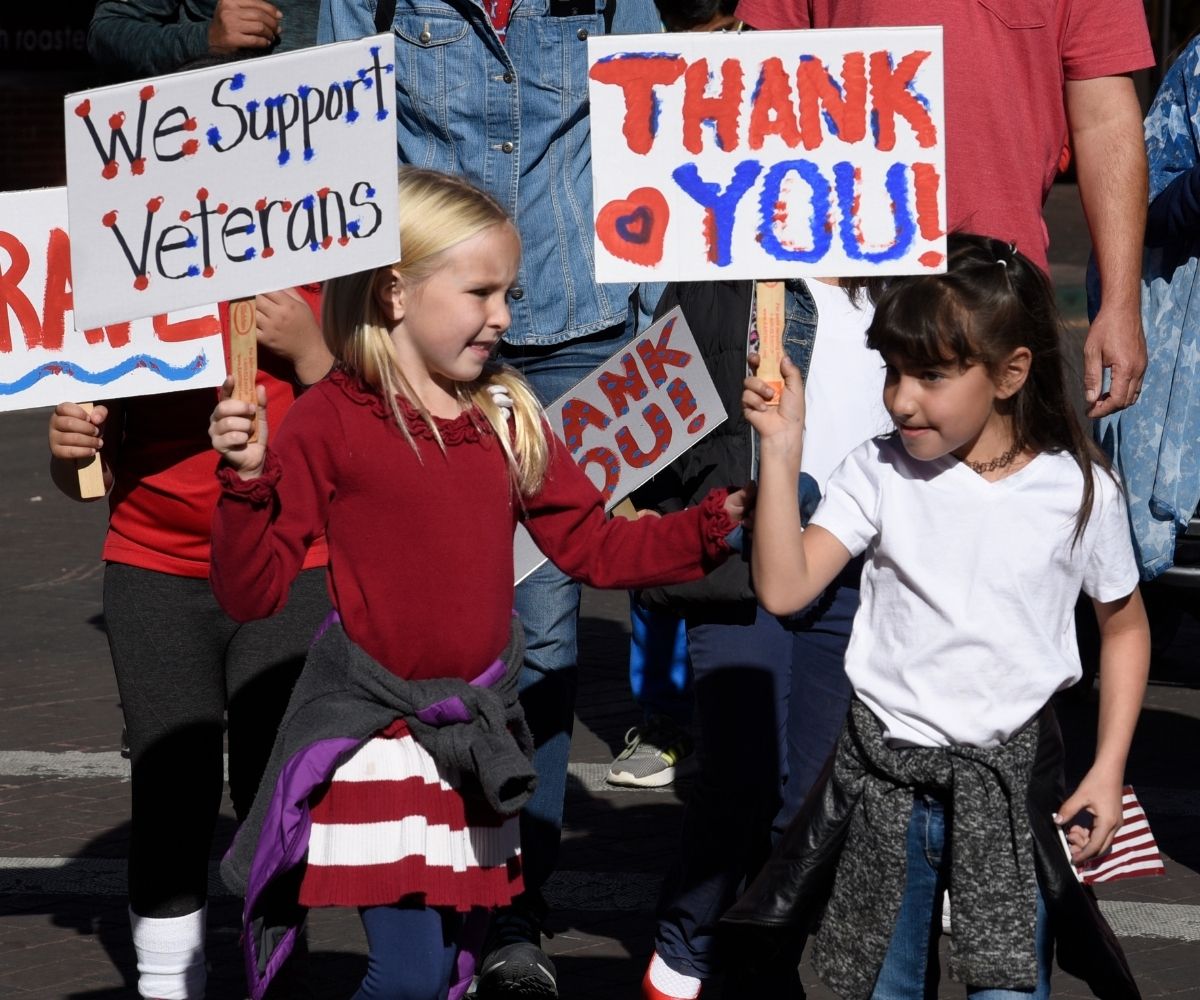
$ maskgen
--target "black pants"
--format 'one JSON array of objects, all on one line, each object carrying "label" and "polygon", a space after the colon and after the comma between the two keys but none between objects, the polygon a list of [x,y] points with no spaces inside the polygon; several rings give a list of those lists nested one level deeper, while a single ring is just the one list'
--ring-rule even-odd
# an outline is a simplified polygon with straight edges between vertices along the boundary
[{"label": "black pants", "polygon": [[173,918],[199,909],[207,899],[208,860],[223,787],[223,728],[228,713],[230,796],[239,819],[249,810],[289,697],[314,632],[330,608],[322,569],[303,571],[292,586],[287,607],[272,618],[244,624],[235,623],[219,607],[207,582],[110,562],[104,580],[104,609],[111,651],[127,729],[132,765],[132,814],[129,865],[130,905],[137,915]]}]

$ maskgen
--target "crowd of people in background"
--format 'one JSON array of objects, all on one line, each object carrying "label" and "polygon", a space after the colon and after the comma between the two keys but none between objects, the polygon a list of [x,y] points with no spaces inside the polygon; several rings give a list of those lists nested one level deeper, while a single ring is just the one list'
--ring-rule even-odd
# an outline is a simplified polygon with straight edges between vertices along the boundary
[{"label": "crowd of people in background", "polygon": [[[661,786],[694,765],[675,861],[664,882],[642,1000],[694,1000],[723,980],[725,998],[805,997],[797,969],[808,938],[821,977],[847,999],[914,1000],[937,995],[937,938],[949,907],[953,973],[974,1000],[1048,997],[1052,956],[1106,999],[1139,995],[1118,944],[1070,868],[1106,850],[1120,822],[1120,787],[1149,666],[1149,631],[1137,584],[1170,566],[1175,537],[1200,502],[1199,303],[1200,134],[1195,41],[1178,56],[1144,121],[1131,75],[1155,62],[1138,0],[924,4],[918,20],[944,28],[947,274],[907,278],[786,280],[783,389],[757,379],[756,282],[598,283],[594,271],[587,39],[598,35],[898,26],[914,16],[898,4],[867,0],[99,0],[88,37],[89,53],[116,80],[392,32],[403,259],[393,266],[259,296],[256,404],[206,390],[56,408],[49,427],[54,482],[78,500],[75,460],[100,455],[110,507],[103,608],[132,757],[129,918],[142,998],[193,1000],[205,996],[207,865],[220,804],[226,718],[231,799],[241,827],[222,872],[247,898],[247,972],[252,996],[292,997],[303,974],[305,909],[347,905],[360,910],[370,955],[356,998],[558,998],[557,969],[543,948],[544,886],[557,865],[577,686],[580,584],[632,590],[631,686],[644,714],[608,773],[614,785]],[[640,517],[606,519],[602,498],[547,426],[541,411],[675,306],[684,314],[730,418],[632,497]],[[1073,165],[1093,247],[1092,316],[1075,385],[1049,282],[1043,202],[1067,162]],[[1099,634],[1101,727],[1094,765],[1077,788],[1066,788],[1051,696],[1081,677],[1074,622],[1080,594]],[[551,560],[512,590],[511,536],[521,520]],[[310,831],[303,857],[277,858],[271,824],[297,814]]]}]

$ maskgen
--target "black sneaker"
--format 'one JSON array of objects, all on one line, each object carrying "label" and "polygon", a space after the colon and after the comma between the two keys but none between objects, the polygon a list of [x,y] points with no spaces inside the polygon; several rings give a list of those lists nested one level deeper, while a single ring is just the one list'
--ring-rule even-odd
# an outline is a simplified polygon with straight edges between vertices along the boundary
[{"label": "black sneaker", "polygon": [[480,967],[475,993],[477,1000],[507,1000],[511,998],[535,998],[539,1000],[558,1000],[556,968],[541,947],[541,926],[546,914],[546,905],[538,895],[527,893],[515,899],[513,905],[497,912],[493,917]]}]

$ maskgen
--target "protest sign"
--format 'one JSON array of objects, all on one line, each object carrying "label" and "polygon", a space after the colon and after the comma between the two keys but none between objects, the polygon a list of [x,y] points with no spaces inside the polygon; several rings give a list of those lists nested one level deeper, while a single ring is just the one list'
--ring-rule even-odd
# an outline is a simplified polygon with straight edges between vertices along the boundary
[{"label": "protest sign", "polygon": [[[655,475],[726,419],[725,410],[681,310],[676,307],[546,409],[550,424],[580,466],[604,496],[608,510]],[[519,525],[514,544],[515,581],[519,582],[546,559],[523,527]]]},{"label": "protest sign", "polygon": [[65,188],[53,188],[0,194],[0,410],[12,410],[75,401],[141,395],[221,384],[226,372],[219,319],[215,305],[163,314],[148,319],[77,329],[73,311],[73,291]]},{"label": "protest sign", "polygon": [[383,265],[398,260],[393,43],[389,35],[233,63],[67,96],[64,109],[76,308],[81,325],[94,326],[207,302],[238,298]]},{"label": "protest sign", "polygon": [[600,281],[750,279],[940,272],[945,267],[943,79],[941,27],[592,37],[589,41],[589,86],[596,238],[596,275]]}]

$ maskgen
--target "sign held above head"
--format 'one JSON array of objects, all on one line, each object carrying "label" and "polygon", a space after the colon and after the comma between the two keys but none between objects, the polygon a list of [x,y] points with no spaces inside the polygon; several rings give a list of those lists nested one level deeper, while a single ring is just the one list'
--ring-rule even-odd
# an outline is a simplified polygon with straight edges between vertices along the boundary
[{"label": "sign held above head", "polygon": [[64,109],[76,311],[87,326],[127,320],[193,304],[233,299],[384,265],[398,259],[393,45],[388,35],[195,70],[67,96]]},{"label": "sign held above head", "polygon": [[597,278],[602,281],[753,279],[941,272],[945,267],[943,81],[941,27],[596,37],[589,40]]}]

